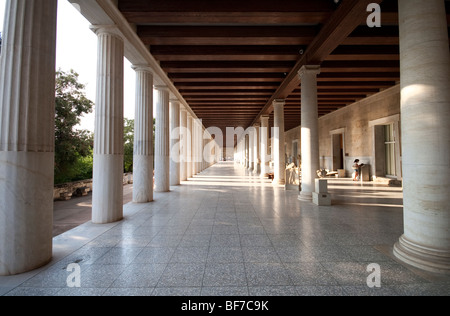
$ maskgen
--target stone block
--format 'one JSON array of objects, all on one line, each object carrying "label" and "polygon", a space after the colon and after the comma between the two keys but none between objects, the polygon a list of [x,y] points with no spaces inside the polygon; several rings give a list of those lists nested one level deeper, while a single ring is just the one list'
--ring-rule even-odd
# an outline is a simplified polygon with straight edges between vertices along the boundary
[{"label": "stone block", "polygon": [[325,179],[315,179],[315,192],[318,193],[328,193],[328,181]]},{"label": "stone block", "polygon": [[331,196],[327,193],[320,193],[314,192],[312,193],[313,203],[319,206],[331,206]]}]

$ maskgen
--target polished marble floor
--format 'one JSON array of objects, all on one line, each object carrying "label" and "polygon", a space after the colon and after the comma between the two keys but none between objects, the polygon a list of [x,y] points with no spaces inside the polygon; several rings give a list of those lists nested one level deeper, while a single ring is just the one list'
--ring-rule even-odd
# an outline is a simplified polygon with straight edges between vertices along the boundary
[{"label": "polished marble floor", "polygon": [[[297,199],[298,192],[285,190],[250,175],[240,166],[230,163],[221,163],[166,193],[155,193],[155,202],[147,204],[128,204],[124,206],[125,218],[122,222],[105,225],[95,225],[89,222],[54,238],[54,259],[48,266],[32,272],[12,277],[0,277],[0,295],[90,295],[218,296],[223,295],[248,296],[347,295],[450,295],[450,279],[422,272],[398,263],[391,255],[393,245],[403,231],[402,198],[401,189],[366,183],[356,183],[348,179],[331,179],[328,183],[334,206],[320,207]],[[366,270],[371,262],[380,266],[381,288],[368,288],[367,280],[373,280],[372,270]],[[67,287],[72,273],[66,269],[72,263],[79,264],[81,288]]]}]

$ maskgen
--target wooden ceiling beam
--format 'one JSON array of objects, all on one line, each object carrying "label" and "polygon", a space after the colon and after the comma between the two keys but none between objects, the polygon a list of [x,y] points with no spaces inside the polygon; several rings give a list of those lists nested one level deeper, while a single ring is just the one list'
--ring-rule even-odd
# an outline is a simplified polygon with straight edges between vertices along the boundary
[{"label": "wooden ceiling beam", "polygon": [[339,6],[328,21],[323,27],[319,33],[308,47],[305,53],[292,69],[270,100],[266,104],[254,121],[258,121],[260,116],[271,112],[273,107],[273,100],[281,98],[282,99],[286,98],[300,83],[300,79],[297,72],[305,65],[320,65],[338,46],[342,45],[342,43],[367,17],[367,6],[371,3],[381,3],[383,0],[349,0],[341,2]]}]

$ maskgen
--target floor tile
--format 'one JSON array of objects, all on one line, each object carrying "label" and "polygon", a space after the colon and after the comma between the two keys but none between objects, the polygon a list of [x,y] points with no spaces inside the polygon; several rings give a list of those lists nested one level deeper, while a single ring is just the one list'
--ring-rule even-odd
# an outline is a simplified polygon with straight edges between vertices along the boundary
[{"label": "floor tile", "polygon": [[298,293],[295,286],[267,286],[265,287],[249,287],[249,294],[252,296],[265,296],[263,297],[272,296],[298,296]]},{"label": "floor tile", "polygon": [[176,296],[185,297],[200,296],[201,291],[201,287],[185,287],[181,288],[175,287],[171,287],[173,288],[155,288],[155,289],[152,294],[154,296],[172,296],[172,297]]},{"label": "floor tile", "polygon": [[242,249],[245,263],[246,262],[267,263],[277,263],[281,262],[281,261],[274,247],[243,247]]},{"label": "floor tile", "polygon": [[260,286],[289,286],[293,285],[288,272],[281,263],[245,263],[247,278],[248,283],[249,287]]},{"label": "floor tile", "polygon": [[327,271],[320,263],[299,263],[297,264],[293,263],[284,264],[294,285],[300,286],[313,285],[319,286],[320,285],[339,285],[335,279],[332,274]]},{"label": "floor tile", "polygon": [[247,282],[246,278],[245,267],[243,263],[230,263],[226,264],[222,263],[216,263],[212,265],[207,265],[203,281],[203,286],[210,287],[238,286],[247,286]]},{"label": "floor tile", "polygon": [[167,264],[154,264],[130,264],[126,269],[114,282],[111,286],[113,288],[152,288],[156,286],[167,265]]},{"label": "floor tile", "polygon": [[157,286],[158,287],[201,287],[203,279],[205,268],[205,264],[198,263],[194,264],[178,263],[170,263],[166,268]]},{"label": "floor tile", "polygon": [[175,251],[170,261],[172,263],[205,263],[207,259],[209,247],[183,247],[179,246]]},{"label": "floor tile", "polygon": [[176,248],[166,247],[149,247],[143,249],[139,254],[131,263],[137,264],[141,264],[162,263],[169,263],[174,253]]},{"label": "floor tile", "polygon": [[231,286],[229,287],[203,287],[201,291],[201,296],[217,297],[226,296],[236,297],[249,296],[249,292],[247,287],[241,287]]},{"label": "floor tile", "polygon": [[297,291],[300,296],[346,296],[349,294],[345,291],[344,287],[338,286],[297,286]]},{"label": "floor tile", "polygon": [[144,297],[153,295],[154,289],[155,288],[108,288],[103,294],[103,296],[117,296],[121,297],[126,296],[140,296],[138,297],[144,296]]},{"label": "floor tile", "polygon": [[241,248],[239,247],[210,247],[207,261],[209,264],[212,263],[235,263],[244,262],[243,253]]}]

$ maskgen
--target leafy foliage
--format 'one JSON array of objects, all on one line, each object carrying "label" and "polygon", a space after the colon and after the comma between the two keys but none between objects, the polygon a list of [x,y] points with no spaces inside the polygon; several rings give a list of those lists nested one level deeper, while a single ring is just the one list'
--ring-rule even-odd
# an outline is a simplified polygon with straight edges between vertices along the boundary
[{"label": "leafy foliage", "polygon": [[[91,113],[93,109],[94,103],[87,98],[84,92],[85,86],[78,82],[79,75],[72,70],[66,73],[59,69],[56,74],[55,101],[55,181],[56,184],[73,181],[85,177],[89,178],[92,177],[92,167],[88,164],[92,159],[93,137],[92,133],[86,130],[77,130],[75,128],[80,122],[82,116],[87,113]],[[86,167],[81,170],[83,165]]]},{"label": "leafy foliage", "polygon": [[134,141],[134,120],[132,120],[125,118],[124,121],[124,172],[126,173],[133,172],[133,163]]}]

